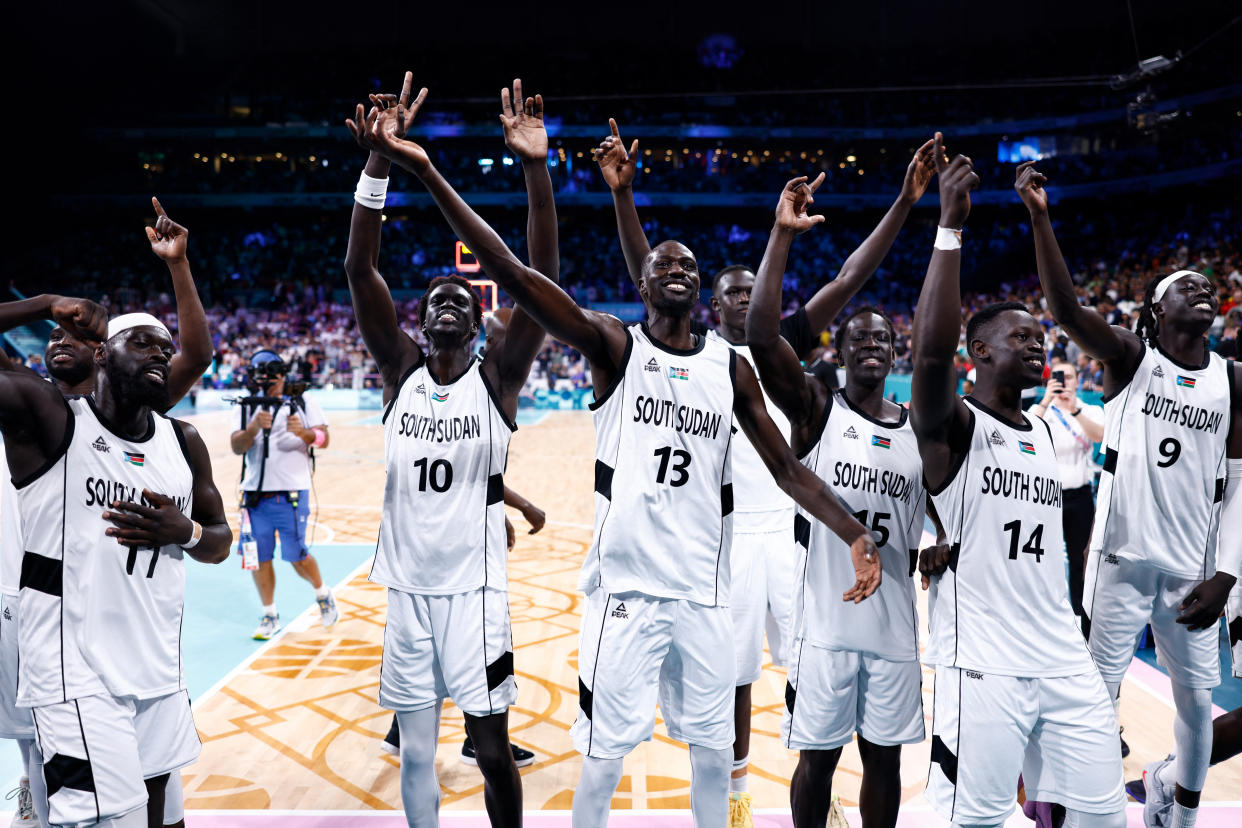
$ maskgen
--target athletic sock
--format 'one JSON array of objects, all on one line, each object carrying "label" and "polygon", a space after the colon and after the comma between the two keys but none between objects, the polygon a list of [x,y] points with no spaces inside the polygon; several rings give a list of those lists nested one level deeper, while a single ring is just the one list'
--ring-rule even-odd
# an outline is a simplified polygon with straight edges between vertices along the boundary
[{"label": "athletic sock", "polygon": [[276,607],[273,603],[269,605],[263,605],[263,613],[274,617],[277,616],[277,612]]},{"label": "athletic sock", "polygon": [[1195,825],[1198,808],[1187,808],[1179,803],[1175,803],[1173,807],[1171,828],[1191,828]]},{"label": "athletic sock", "polygon": [[741,771],[740,775],[730,775],[729,789],[730,793],[743,792],[748,792],[748,772],[747,772],[749,756],[733,760],[732,768],[733,774]]},{"label": "athletic sock", "polygon": [[732,748],[711,749],[706,747],[692,744],[690,748],[691,768],[691,806],[694,828],[717,828],[728,823],[729,777],[732,760]]},{"label": "athletic sock", "polygon": [[400,736],[400,781],[403,807],[408,824],[412,826],[428,826],[438,824],[438,812],[440,801],[440,790],[435,768],[435,755],[438,738],[441,704],[420,710],[396,713]]},{"label": "athletic sock", "polygon": [[317,599],[323,599],[329,597],[331,593],[329,588],[325,585],[322,585],[314,591]]},{"label": "athletic sock", "polygon": [[1172,687],[1176,712],[1174,727],[1176,755],[1172,780],[1188,791],[1202,791],[1210,761],[1213,740],[1213,731],[1210,690],[1190,688],[1174,681]]}]

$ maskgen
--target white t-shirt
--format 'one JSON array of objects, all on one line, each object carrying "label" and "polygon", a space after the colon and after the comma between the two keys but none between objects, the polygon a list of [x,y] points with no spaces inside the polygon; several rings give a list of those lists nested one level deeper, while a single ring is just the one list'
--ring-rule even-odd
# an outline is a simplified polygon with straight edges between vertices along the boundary
[{"label": "white t-shirt", "polygon": [[[289,434],[286,427],[291,406],[286,402],[274,416],[268,443],[268,454],[265,463],[263,457],[264,436],[261,431],[245,454],[245,472],[241,489],[245,491],[307,491],[311,485],[310,446]],[[302,397],[305,409],[298,412],[304,428],[326,425],[326,419],[320,406],[310,397]],[[237,428],[244,428],[255,415],[255,409],[239,405],[237,419]]]},{"label": "white t-shirt", "polygon": [[[1065,489],[1075,489],[1091,484],[1094,474],[1092,459],[1094,444],[1077,419],[1067,410],[1051,403],[1042,418],[1047,422],[1052,436],[1062,484]],[[1079,403],[1081,409],[1080,418],[1102,426],[1104,421],[1104,411],[1101,406]]]}]

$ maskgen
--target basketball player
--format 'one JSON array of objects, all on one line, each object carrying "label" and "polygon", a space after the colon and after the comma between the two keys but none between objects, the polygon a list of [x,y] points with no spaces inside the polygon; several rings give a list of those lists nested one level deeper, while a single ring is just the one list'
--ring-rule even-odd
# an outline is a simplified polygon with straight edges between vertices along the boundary
[{"label": "basketball player", "polygon": [[843,600],[862,600],[880,585],[879,560],[869,531],[845,511],[817,477],[799,464],[771,420],[751,368],[728,348],[690,333],[690,312],[698,296],[699,280],[694,255],[679,242],[662,242],[646,257],[641,292],[648,309],[648,321],[628,328],[615,317],[582,309],[550,279],[520,262],[436,171],[423,147],[375,121],[366,125],[368,138],[382,153],[419,177],[458,236],[479,258],[482,268],[552,335],[578,349],[590,362],[596,398],[596,529],[579,584],[587,594],[580,648],[580,712],[572,731],[576,748],[586,756],[574,799],[574,826],[605,825],[611,797],[621,777],[623,756],[652,735],[652,708],[658,695],[670,736],[691,745],[691,807],[696,825],[717,828],[726,823],[734,679],[728,599],[732,496],[729,450],[735,416],[785,490],[849,542],[858,577]]},{"label": "basketball player", "polygon": [[[835,598],[854,576],[846,564],[840,539],[799,511],[794,535],[799,546],[790,667],[782,735],[786,747],[801,751],[791,783],[790,798],[795,826],[825,826],[832,797],[832,777],[843,748],[857,732],[863,771],[860,806],[864,826],[895,826],[901,797],[900,765],[901,745],[924,741],[917,619],[913,576],[925,515],[922,464],[905,408],[884,399],[885,381],[895,357],[892,322],[876,308],[862,308],[843,320],[834,338],[846,375],[845,389],[835,392],[804,370],[796,353],[780,335],[781,283],[793,239],[825,219],[806,212],[824,178],[823,173],[808,185],[805,176],[791,180],[782,191],[771,236],[759,270],[746,323],[747,343],[765,391],[792,424],[792,449],[875,535],[886,577],[873,599],[857,605],[843,604]],[[932,169],[931,141],[925,146],[928,167]]]},{"label": "basketball player", "polygon": [[[775,482],[744,435],[733,447],[735,502],[732,548],[731,599],[737,660],[734,760],[730,783],[730,823],[737,828],[747,828],[751,823],[747,775],[751,718],[751,686],[761,674],[765,625],[774,665],[784,666],[794,596],[795,550],[788,541],[793,519],[793,504]],[[915,154],[906,171],[901,193],[874,231],[845,261],[837,277],[820,288],[807,304],[779,322],[779,334],[801,361],[815,348],[818,337],[870,277],[891,248],[912,207],[922,196],[935,170],[930,139]],[[609,120],[611,132],[593,153],[613,196],[622,248],[631,280],[640,285],[642,260],[651,251],[631,194],[639,145],[636,139],[627,152],[614,119]],[[734,264],[718,272],[713,280],[711,306],[720,322],[709,334],[754,364],[746,343],[745,325],[756,275],[747,267]],[[788,442],[790,425],[783,412],[768,399],[768,411]]]},{"label": "basketball player", "polygon": [[1021,411],[1021,390],[1040,384],[1045,361],[1043,328],[1021,303],[999,303],[982,308],[967,324],[966,343],[977,374],[973,396],[959,399],[953,358],[959,343],[962,309],[960,278],[962,227],[970,211],[970,191],[979,183],[969,158],[960,155],[948,162],[937,132],[934,154],[938,168],[941,211],[935,246],[914,319],[914,366],[911,415],[929,493],[944,523],[952,551],[939,581],[925,661],[935,666],[932,752],[927,797],[937,811],[956,825],[1000,825],[1014,808],[1014,785],[1021,772],[1029,799],[1063,804],[1067,810],[1066,825],[1117,828],[1126,824],[1118,725],[1109,697],[1075,624],[1067,589],[1061,515],[1062,491],[1049,428]]},{"label": "basketball player", "polygon": [[[1200,273],[1181,270],[1149,282],[1136,331],[1109,325],[1097,311],[1080,306],[1050,222],[1044,176],[1029,162],[1019,165],[1015,187],[1031,215],[1040,280],[1054,319],[1086,353],[1104,363],[1105,456],[1084,586],[1084,608],[1092,620],[1089,647],[1114,700],[1145,624],[1152,624],[1159,659],[1170,675],[1176,709],[1176,804],[1156,824],[1187,828],[1193,825],[1211,754],[1211,689],[1220,683],[1217,622],[1242,569],[1242,531],[1223,532],[1216,547],[1227,478],[1242,477],[1242,367],[1209,351],[1206,335],[1219,305],[1212,282]],[[1226,508],[1238,514],[1241,486],[1230,486]]]},{"label": "basketball player", "polygon": [[[426,353],[401,329],[388,288],[377,269],[383,204],[392,155],[425,99],[426,89],[410,102],[412,75],[406,72],[401,96],[371,96],[372,109],[364,116],[362,105],[347,123],[356,141],[370,153],[355,198],[346,267],[359,329],[382,374],[388,474],[380,536],[371,579],[390,588],[379,703],[397,713],[400,732],[402,798],[409,825],[436,825],[440,795],[434,764],[441,701],[450,696],[461,710],[484,782],[485,800],[492,825],[515,826],[521,824],[522,786],[508,742],[507,711],[516,698],[507,594],[503,475],[520,392],[545,335],[525,312],[514,312],[502,344],[488,348],[481,360],[471,356],[482,318],[480,300],[467,281],[458,275],[434,279],[418,305],[418,322],[429,344]],[[523,99],[519,80],[501,95],[506,146],[522,161],[529,196],[528,243],[533,263],[555,276],[559,269],[557,222],[547,158],[542,96]]]},{"label": "basketball player", "polygon": [[[42,824],[47,825],[47,803],[38,750],[34,750],[33,722],[27,709],[15,707],[17,688],[17,636],[3,630],[17,630],[20,613],[18,585],[23,549],[15,489],[6,470],[0,490],[0,583],[4,607],[0,616],[0,721],[9,720],[0,736],[16,731],[23,754],[36,764],[23,763],[32,786],[31,802]],[[94,389],[94,348],[106,330],[106,310],[89,300],[47,295],[0,305],[0,333],[45,319],[55,322],[43,357],[51,380],[65,396],[87,395]],[[174,356],[169,368],[170,402],[174,405],[193,388],[212,361],[212,343],[202,303],[197,293],[187,256],[188,230],[169,218],[156,198],[151,199],[157,220],[145,231],[153,252],[168,265],[176,299],[181,348]],[[184,825],[180,773],[170,774],[163,821],[166,826]],[[0,370],[10,370],[14,367],[0,351]]]}]

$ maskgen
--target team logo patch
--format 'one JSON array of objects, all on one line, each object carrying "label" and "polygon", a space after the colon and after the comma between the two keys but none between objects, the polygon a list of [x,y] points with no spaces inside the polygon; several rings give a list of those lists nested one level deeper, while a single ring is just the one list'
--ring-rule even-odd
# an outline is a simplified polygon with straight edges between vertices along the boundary
[{"label": "team logo patch", "polygon": [[611,615],[616,618],[624,619],[628,619],[628,613],[623,602],[618,604],[616,608],[612,611]]},{"label": "team logo patch", "polygon": [[689,372],[687,368],[671,367],[669,369],[669,378],[674,379],[685,380],[689,380]]},{"label": "team logo patch", "polygon": [[989,444],[996,446],[1006,446],[1006,441],[999,431],[994,429],[994,430],[988,439]]},{"label": "team logo patch", "polygon": [[660,366],[656,359],[653,356],[644,367],[644,371],[649,372],[658,373],[660,370]]},{"label": "team logo patch", "polygon": [[426,391],[424,385],[420,383],[415,389],[415,394],[426,396]]},{"label": "team logo patch", "polygon": [[1176,379],[1176,385],[1180,387],[1184,387],[1193,389],[1197,383],[1195,378],[1178,375]]},{"label": "team logo patch", "polygon": [[111,450],[107,443],[103,440],[102,436],[98,436],[95,441],[91,444],[94,449],[103,453],[107,453]]},{"label": "team logo patch", "polygon": [[975,680],[983,680],[984,676],[981,672],[970,670],[964,670],[966,677]]},{"label": "team logo patch", "polygon": [[1165,376],[1161,366],[1156,364],[1152,372],[1152,377],[1159,377],[1163,378]]},{"label": "team logo patch", "polygon": [[122,451],[124,461],[136,466],[141,467],[145,466],[145,455],[141,453]]},{"label": "team logo patch", "polygon": [[891,439],[877,435],[873,435],[872,438],[871,445],[887,449],[891,448]]},{"label": "team logo patch", "polygon": [[858,435],[853,426],[851,426],[843,433],[843,437],[849,439],[858,439]]},{"label": "team logo patch", "polygon": [[1021,453],[1034,456],[1036,453],[1035,447],[1032,443],[1023,441],[1018,441],[1018,445]]},{"label": "team logo patch", "polygon": [[446,401],[449,397],[449,392],[434,392],[431,394],[431,398],[433,401],[440,402]]}]

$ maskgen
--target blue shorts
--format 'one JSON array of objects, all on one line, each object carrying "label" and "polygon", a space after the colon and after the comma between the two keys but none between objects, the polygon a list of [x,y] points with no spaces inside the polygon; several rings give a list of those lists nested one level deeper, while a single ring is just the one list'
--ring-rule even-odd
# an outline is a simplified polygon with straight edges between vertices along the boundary
[{"label": "blue shorts", "polygon": [[256,506],[249,510],[251,529],[256,542],[259,562],[273,561],[277,533],[279,533],[282,559],[290,563],[304,560],[308,554],[305,538],[309,511],[309,498],[306,489],[297,493],[296,508],[288,493],[281,492],[264,494]]}]

